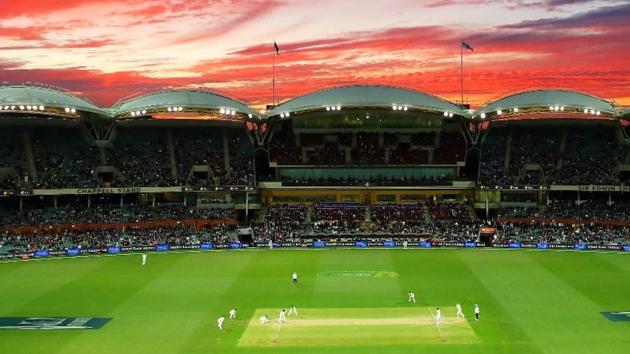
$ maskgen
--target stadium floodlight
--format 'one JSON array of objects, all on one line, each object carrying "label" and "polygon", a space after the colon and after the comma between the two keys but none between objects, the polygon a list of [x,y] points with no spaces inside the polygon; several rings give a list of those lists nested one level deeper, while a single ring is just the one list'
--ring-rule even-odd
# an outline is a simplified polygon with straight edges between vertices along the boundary
[{"label": "stadium floodlight", "polygon": [[0,110],[4,109],[3,108],[3,106],[0,106]]},{"label": "stadium floodlight", "polygon": [[595,114],[595,112],[592,108],[590,111],[591,114]]},{"label": "stadium floodlight", "polygon": [[135,117],[136,116],[135,112],[131,111],[133,112],[130,113],[132,117]]},{"label": "stadium floodlight", "polygon": [[330,111],[330,107],[328,106],[326,106],[326,111]]},{"label": "stadium floodlight", "polygon": [[519,108],[518,107],[514,107],[513,110],[515,112],[519,112]]},{"label": "stadium floodlight", "polygon": [[220,114],[225,114],[225,109],[224,108],[220,108]]},{"label": "stadium floodlight", "polygon": [[75,108],[71,108],[70,111],[72,114],[76,113],[76,109]]},{"label": "stadium floodlight", "polygon": [[290,115],[289,111],[288,113],[287,111],[285,114],[286,117],[289,117]]},{"label": "stadium floodlight", "polygon": [[449,114],[448,110],[447,112],[446,110],[443,114],[444,117],[447,117]]},{"label": "stadium floodlight", "polygon": [[171,107],[167,107],[167,111],[170,112],[172,111]]},{"label": "stadium floodlight", "polygon": [[250,112],[248,115],[248,118],[252,119],[253,117],[253,116]]},{"label": "stadium floodlight", "polygon": [[141,112],[143,115],[146,114],[146,110],[142,110],[142,112]]},{"label": "stadium floodlight", "polygon": [[565,106],[561,106],[560,109],[562,111],[566,110],[565,109]]},{"label": "stadium floodlight", "polygon": [[11,110],[15,110],[15,106],[11,106]]},{"label": "stadium floodlight", "polygon": [[404,106],[403,110],[406,111],[408,110],[408,106]]},{"label": "stadium floodlight", "polygon": [[45,108],[45,106],[41,105],[39,106],[39,110],[43,111]]},{"label": "stadium floodlight", "polygon": [[230,115],[234,116],[236,113],[236,111],[235,110],[231,110]]},{"label": "stadium floodlight", "polygon": [[339,106],[338,104],[336,107],[336,111],[337,109],[339,111],[341,108],[340,104]]},{"label": "stadium floodlight", "polygon": [[31,105],[27,105],[26,108],[27,110],[31,110],[32,108],[32,106]]},{"label": "stadium floodlight", "polygon": [[8,106],[4,106],[4,109],[7,110],[11,107]]},{"label": "stadium floodlight", "polygon": [[503,110],[499,109],[496,111],[497,115],[502,115],[502,111]]},{"label": "stadium floodlight", "polygon": [[587,114],[589,110],[587,109],[589,108],[584,108],[583,112],[586,114]]},{"label": "stadium floodlight", "polygon": [[549,106],[549,110],[552,111],[554,111],[554,107],[553,106]]},{"label": "stadium floodlight", "polygon": [[485,119],[486,117],[486,113],[484,112],[482,112],[480,116],[482,118],[480,119]]},{"label": "stadium floodlight", "polygon": [[20,110],[24,110],[25,107],[22,105],[20,105],[19,108]]},{"label": "stadium floodlight", "polygon": [[454,114],[455,113],[451,112],[449,114],[449,118],[452,118]]},{"label": "stadium floodlight", "polygon": [[596,115],[599,116],[601,114],[600,111],[596,111]]},{"label": "stadium floodlight", "polygon": [[283,118],[284,118],[284,113],[280,113],[280,117]]}]

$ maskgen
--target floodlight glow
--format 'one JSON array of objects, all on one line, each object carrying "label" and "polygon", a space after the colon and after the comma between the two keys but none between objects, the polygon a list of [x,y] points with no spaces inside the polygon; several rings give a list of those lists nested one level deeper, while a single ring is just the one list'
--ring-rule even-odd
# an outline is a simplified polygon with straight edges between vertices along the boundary
[{"label": "floodlight glow", "polygon": [[519,112],[519,108],[517,107],[516,107],[512,110],[515,112]]},{"label": "floodlight glow", "polygon": [[178,111],[181,111],[179,112],[183,111],[183,107],[179,106],[181,107],[178,107]]},{"label": "floodlight glow", "polygon": [[336,107],[336,110],[340,110],[341,108],[340,104],[339,106],[338,104]]},{"label": "floodlight glow", "polygon": [[452,118],[453,116],[453,112],[450,112],[449,114],[449,118]]},{"label": "floodlight glow", "polygon": [[554,107],[553,106],[549,106],[549,110],[552,111],[554,111]]},{"label": "floodlight glow", "polygon": [[40,105],[39,108],[39,110],[43,111],[45,108],[43,105]]},{"label": "floodlight glow", "polygon": [[143,115],[146,114],[146,110],[142,110],[142,112],[141,112]]},{"label": "floodlight glow", "polygon": [[561,106],[560,109],[562,111],[566,110],[565,109],[565,106]]},{"label": "floodlight glow", "polygon": [[596,111],[596,115],[599,116],[600,115],[600,111]]},{"label": "floodlight glow", "polygon": [[9,106],[4,106],[5,111],[6,110],[9,109]]},{"label": "floodlight glow", "polygon": [[280,117],[283,118],[284,118],[284,113],[280,113]]},{"label": "floodlight glow", "polygon": [[132,111],[131,114],[132,117],[135,117],[136,113],[135,115],[135,112]]},{"label": "floodlight glow", "polygon": [[326,109],[326,111],[330,111],[330,107],[327,106]]},{"label": "floodlight glow", "polygon": [[250,112],[250,114],[248,114],[248,118],[251,118],[249,119],[253,118],[253,116]]},{"label": "floodlight glow", "polygon": [[444,117],[447,117],[449,113],[447,112],[449,111],[445,111],[443,114]]},{"label": "floodlight glow", "polygon": [[19,108],[20,110],[24,110],[25,107],[22,105],[20,105]]},{"label": "floodlight glow", "polygon": [[231,110],[230,114],[233,116],[235,115],[236,111],[235,110]]},{"label": "floodlight glow", "polygon": [[406,106],[404,106],[403,110],[406,111],[408,110],[408,107]]},{"label": "floodlight glow", "polygon": [[502,110],[500,109],[497,110],[497,115],[502,115]]},{"label": "floodlight glow", "polygon": [[31,105],[27,105],[26,108],[27,110],[31,110],[32,108],[32,106]]},{"label": "floodlight glow", "polygon": [[481,119],[485,119],[486,117],[486,113],[481,113],[480,117],[481,115]]},{"label": "floodlight glow", "polygon": [[289,117],[290,115],[289,111],[288,113],[287,111],[285,114],[286,117]]},{"label": "floodlight glow", "polygon": [[223,114],[225,113],[225,109],[224,108],[220,108],[220,113]]},{"label": "floodlight glow", "polygon": [[588,109],[586,108],[585,107],[583,111],[586,115],[588,113]]},{"label": "floodlight glow", "polygon": [[590,112],[591,114],[595,114],[595,111],[591,109]]}]

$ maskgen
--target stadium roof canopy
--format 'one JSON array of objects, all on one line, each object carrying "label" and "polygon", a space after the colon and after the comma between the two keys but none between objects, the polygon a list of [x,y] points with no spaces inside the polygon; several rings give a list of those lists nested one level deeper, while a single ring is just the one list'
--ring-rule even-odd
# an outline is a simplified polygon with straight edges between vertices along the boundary
[{"label": "stadium roof canopy", "polygon": [[268,117],[282,116],[287,113],[317,111],[341,108],[380,108],[414,110],[427,111],[442,114],[446,112],[461,116],[465,115],[466,111],[457,105],[435,96],[408,89],[385,86],[345,86],[316,91],[284,102],[268,113]]},{"label": "stadium roof canopy", "polygon": [[81,111],[102,114],[102,110],[91,103],[74,95],[67,93],[55,88],[42,86],[30,85],[6,85],[0,87],[0,112],[18,113],[44,115],[71,115]]},{"label": "stadium roof canopy", "polygon": [[251,118],[259,114],[242,102],[214,92],[198,89],[191,89],[179,90],[173,89],[146,94],[141,96],[125,100],[116,104],[113,108],[123,117],[138,113],[142,115],[158,113],[169,114],[180,114],[184,115],[191,112],[210,111],[216,111],[227,116],[246,117]]},{"label": "stadium roof canopy", "polygon": [[489,103],[483,107],[474,112],[472,118],[479,119],[506,119],[512,117],[517,117],[539,115],[545,116],[550,118],[568,116],[575,118],[591,118],[599,116],[603,118],[615,116],[616,112],[612,103],[600,98],[586,94],[567,90],[551,89],[541,89],[522,92],[507,96]]}]

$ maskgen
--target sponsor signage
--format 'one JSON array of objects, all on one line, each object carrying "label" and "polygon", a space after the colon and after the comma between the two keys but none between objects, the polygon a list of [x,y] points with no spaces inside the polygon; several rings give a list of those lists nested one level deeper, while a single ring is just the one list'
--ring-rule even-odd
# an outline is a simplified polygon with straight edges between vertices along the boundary
[{"label": "sponsor signage", "polygon": [[312,245],[313,245],[314,248],[323,248],[327,246],[326,242],[324,241],[314,241]]},{"label": "sponsor signage", "polygon": [[590,192],[630,192],[630,185],[581,185],[577,187],[579,191]]},{"label": "sponsor signage", "polygon": [[508,246],[508,248],[520,248],[522,247],[521,243],[509,243]]},{"label": "sponsor signage", "polygon": [[363,248],[368,247],[368,243],[365,241],[355,241],[355,247],[358,247]]},{"label": "sponsor signage", "polygon": [[213,243],[201,243],[200,245],[200,249],[205,250],[210,250],[214,248],[214,247]]},{"label": "sponsor signage", "polygon": [[110,318],[106,318],[84,317],[80,318],[74,317],[0,317],[0,329],[17,329],[21,330],[25,329],[34,330],[53,330],[86,329],[99,329],[112,319]]},{"label": "sponsor signage", "polygon": [[432,243],[430,242],[420,242],[419,245],[421,248],[430,248],[432,247]]},{"label": "sponsor signage", "polygon": [[617,322],[620,321],[630,321],[630,311],[617,311],[615,312],[602,312],[602,315],[609,319],[611,321]]},{"label": "sponsor signage", "polygon": [[117,246],[108,246],[107,248],[107,252],[111,254],[116,254],[121,252],[121,248]]},{"label": "sponsor signage", "polygon": [[48,257],[49,255],[49,251],[47,250],[36,250],[33,255],[36,257]]},{"label": "sponsor signage", "polygon": [[389,248],[394,247],[396,247],[396,242],[394,241],[384,241],[383,243],[383,247]]},{"label": "sponsor signage", "polygon": [[72,256],[80,255],[81,253],[81,249],[77,248],[73,248],[75,249],[68,249],[67,251],[67,255]]},{"label": "sponsor signage", "polygon": [[464,245],[464,247],[468,248],[472,248],[477,247],[477,243],[475,242],[465,242]]},{"label": "sponsor signage", "polygon": [[622,247],[623,251],[630,252],[630,245],[625,245]]},{"label": "sponsor signage", "polygon": [[579,244],[577,244],[573,247],[577,250],[585,250],[589,247],[585,244],[581,243]]},{"label": "sponsor signage", "polygon": [[229,248],[232,249],[238,249],[243,248],[243,244],[240,242],[232,242],[229,244]]},{"label": "sponsor signage", "polygon": [[155,250],[159,252],[168,251],[170,250],[170,246],[168,245],[157,245],[156,247],[155,245]]},{"label": "sponsor signage", "polygon": [[536,246],[537,249],[549,249],[550,247],[549,248],[549,243],[545,243],[541,242],[539,243],[537,243]]}]

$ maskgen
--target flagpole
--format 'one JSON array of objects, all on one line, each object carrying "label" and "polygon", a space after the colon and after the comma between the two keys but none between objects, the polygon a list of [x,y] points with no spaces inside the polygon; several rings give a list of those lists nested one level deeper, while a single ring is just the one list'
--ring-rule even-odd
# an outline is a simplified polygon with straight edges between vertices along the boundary
[{"label": "flagpole", "polygon": [[[272,104],[274,107],[275,109],[275,58],[276,54],[275,51],[275,47],[272,51]],[[275,44],[275,39],[274,42]]]},{"label": "flagpole", "polygon": [[464,102],[464,98],[463,79],[463,39],[460,43],[460,79],[461,99],[461,103],[463,106]]}]

